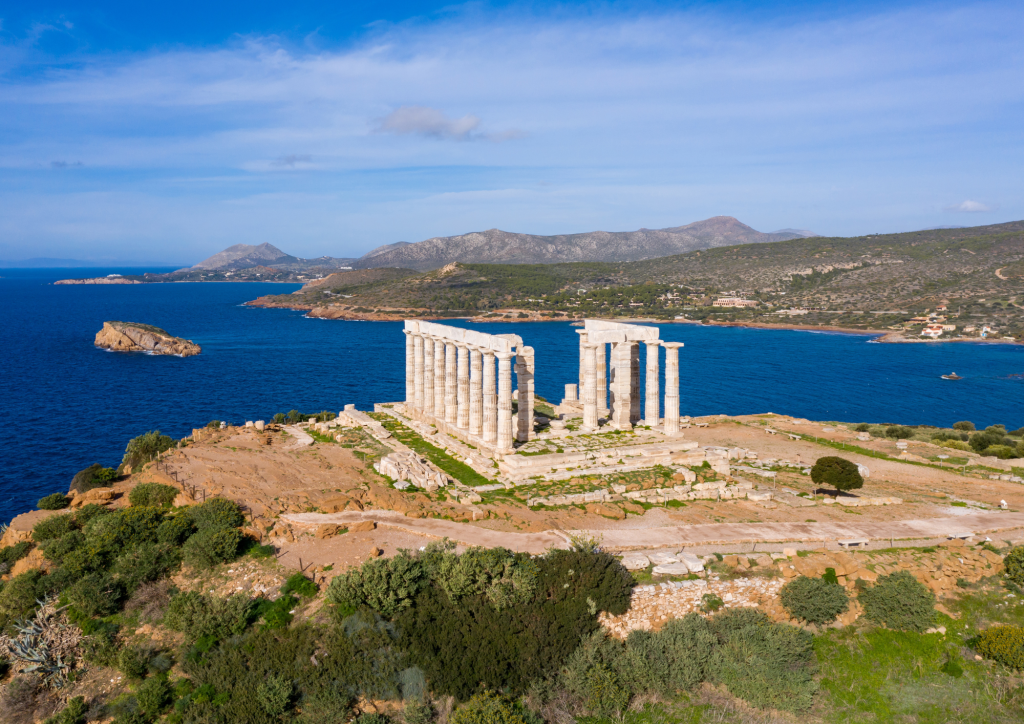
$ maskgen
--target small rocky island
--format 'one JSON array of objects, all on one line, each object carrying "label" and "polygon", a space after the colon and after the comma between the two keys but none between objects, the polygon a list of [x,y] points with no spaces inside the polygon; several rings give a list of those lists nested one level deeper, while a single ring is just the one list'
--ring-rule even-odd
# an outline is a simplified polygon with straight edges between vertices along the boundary
[{"label": "small rocky island", "polygon": [[115,321],[107,321],[95,337],[95,345],[101,348],[121,352],[144,352],[155,354],[186,357],[200,354],[201,350],[200,346],[190,341],[169,335],[165,330],[146,324]]}]

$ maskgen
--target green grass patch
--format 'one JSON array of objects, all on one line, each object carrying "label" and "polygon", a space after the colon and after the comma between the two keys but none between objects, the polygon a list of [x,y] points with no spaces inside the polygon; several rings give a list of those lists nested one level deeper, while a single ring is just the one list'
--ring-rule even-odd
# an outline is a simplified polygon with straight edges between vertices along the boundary
[{"label": "green grass patch", "polygon": [[494,481],[483,476],[467,465],[457,460],[446,452],[423,439],[420,435],[397,420],[383,413],[370,413],[371,417],[378,420],[399,441],[428,459],[441,470],[460,482],[471,487],[490,484]]}]

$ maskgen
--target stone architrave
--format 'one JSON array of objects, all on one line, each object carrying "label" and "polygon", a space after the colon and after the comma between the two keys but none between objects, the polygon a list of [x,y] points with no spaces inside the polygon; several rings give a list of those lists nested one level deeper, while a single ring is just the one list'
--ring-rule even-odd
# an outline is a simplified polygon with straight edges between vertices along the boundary
[{"label": "stone architrave", "polygon": [[596,359],[596,397],[599,417],[603,417],[607,418],[610,412],[608,395],[607,345],[603,342],[597,344]]},{"label": "stone architrave", "polygon": [[456,425],[459,429],[468,430],[469,426],[470,406],[470,391],[469,350],[466,345],[461,344],[457,346],[457,406]]},{"label": "stone architrave", "polygon": [[414,336],[412,331],[408,330],[403,330],[406,337],[406,394],[405,398],[406,404],[412,406],[414,403],[415,392],[414,381],[414,372],[415,368],[414,355]]},{"label": "stone architrave", "polygon": [[445,342],[445,387],[444,410],[444,420],[454,425],[457,421],[457,349],[454,342]]},{"label": "stone architrave", "polygon": [[518,441],[525,442],[534,437],[533,429],[534,407],[534,368],[535,360],[533,347],[523,346],[518,350],[516,367],[518,395],[518,405],[516,437]]},{"label": "stone architrave", "polygon": [[469,432],[473,435],[482,435],[483,427],[483,396],[482,373],[482,356],[481,351],[478,347],[470,346],[470,395]]},{"label": "stone architrave", "polygon": [[416,410],[423,410],[423,385],[424,363],[423,356],[424,352],[423,337],[420,335],[414,335],[414,403],[413,405]]},{"label": "stone architrave", "polygon": [[630,393],[631,389],[631,345],[628,340],[612,343],[611,360],[611,426],[617,430],[632,430],[632,425],[630,421],[631,409]]},{"label": "stone architrave", "polygon": [[646,367],[645,390],[645,420],[644,424],[652,428],[656,428],[660,422],[659,357],[660,341],[646,341]]},{"label": "stone architrave", "polygon": [[588,332],[584,329],[579,329],[575,331],[579,336],[579,385],[578,390],[583,391],[585,384],[585,348],[588,343]]},{"label": "stone architrave", "polygon": [[434,368],[435,361],[434,352],[434,341],[432,337],[428,336],[424,336],[424,345],[423,358],[424,362],[423,383],[423,405],[422,410],[424,414],[432,416],[434,413],[434,381],[435,377]]},{"label": "stone architrave", "polygon": [[434,375],[434,380],[433,387],[434,393],[433,414],[436,418],[444,419],[445,401],[445,378],[446,374],[445,353],[445,345],[443,339],[435,336],[433,349],[434,351],[434,363],[433,367]]},{"label": "stone architrave", "polygon": [[680,403],[679,398],[679,374],[678,349],[685,345],[677,342],[663,342],[662,345],[666,351],[665,375],[666,379],[664,425],[664,434],[669,435],[679,434]]},{"label": "stone architrave", "polygon": [[639,343],[635,342],[630,342],[630,413],[629,420],[631,425],[637,425],[641,420],[640,370]]},{"label": "stone architrave", "polygon": [[598,428],[599,420],[596,393],[596,358],[599,347],[604,345],[592,344],[586,344],[583,349],[583,354],[585,369],[583,390],[581,395],[583,404],[583,420],[581,431],[588,432],[595,432]]},{"label": "stone architrave", "polygon": [[511,451],[513,447],[512,414],[511,406],[512,400],[512,369],[511,360],[514,355],[510,352],[497,352],[498,366],[497,435],[496,446],[500,452]]},{"label": "stone architrave", "polygon": [[498,426],[497,395],[495,372],[495,352],[486,349],[483,353],[483,437],[484,441],[492,444],[496,442]]}]

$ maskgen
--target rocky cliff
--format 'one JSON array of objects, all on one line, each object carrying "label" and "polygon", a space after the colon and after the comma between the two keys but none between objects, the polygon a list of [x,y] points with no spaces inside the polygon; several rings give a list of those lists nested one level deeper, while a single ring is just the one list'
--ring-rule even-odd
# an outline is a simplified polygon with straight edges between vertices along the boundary
[{"label": "rocky cliff", "polygon": [[175,355],[183,357],[198,355],[201,351],[201,347],[190,341],[172,336],[162,329],[149,325],[108,320],[97,334],[94,342],[97,347],[122,352],[145,352],[164,355]]}]

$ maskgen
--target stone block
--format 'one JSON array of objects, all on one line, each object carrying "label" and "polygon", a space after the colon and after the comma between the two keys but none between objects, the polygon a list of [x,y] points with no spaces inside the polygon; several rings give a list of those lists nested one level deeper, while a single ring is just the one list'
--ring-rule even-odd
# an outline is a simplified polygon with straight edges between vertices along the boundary
[{"label": "stone block", "polygon": [[318,526],[315,531],[315,537],[318,539],[325,539],[336,535],[341,528],[341,526],[337,524],[323,524]]},{"label": "stone block", "polygon": [[646,556],[639,554],[627,554],[622,559],[623,566],[628,570],[641,570],[645,569],[650,565],[650,561]]},{"label": "stone block", "polygon": [[656,565],[660,565],[679,562],[679,558],[672,554],[665,552],[656,552],[648,555],[650,562]]},{"label": "stone block", "polygon": [[254,422],[254,427],[259,431],[264,431],[265,429],[265,421],[263,420],[258,420]]},{"label": "stone block", "polygon": [[687,563],[683,562],[675,562],[673,563],[665,563],[654,567],[652,573],[656,575],[686,575],[691,572]]},{"label": "stone block", "polygon": [[376,529],[376,521],[362,521],[364,522],[355,523],[349,526],[349,532],[368,532]]},{"label": "stone block", "polygon": [[793,548],[783,548],[783,555],[789,558],[797,557],[798,553],[797,549]]},{"label": "stone block", "polygon": [[680,562],[686,565],[690,573],[698,573],[703,572],[704,568],[703,561],[694,554],[684,552],[679,555]]}]

